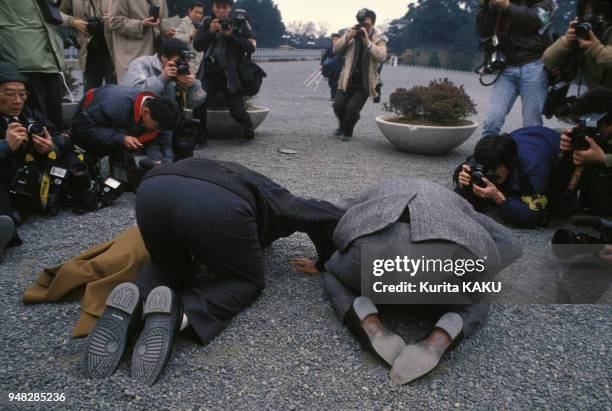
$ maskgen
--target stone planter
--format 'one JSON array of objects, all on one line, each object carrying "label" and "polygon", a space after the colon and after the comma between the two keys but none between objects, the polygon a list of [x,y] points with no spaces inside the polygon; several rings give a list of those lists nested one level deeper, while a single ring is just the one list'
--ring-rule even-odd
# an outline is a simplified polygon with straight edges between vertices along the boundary
[{"label": "stone planter", "polygon": [[71,127],[73,119],[77,112],[79,107],[79,103],[67,103],[62,103],[63,120],[62,129],[68,129]]},{"label": "stone planter", "polygon": [[[231,118],[228,110],[207,110],[207,121],[208,137],[212,139],[218,139],[243,138],[243,132],[242,127]],[[263,122],[266,118],[269,112],[269,108],[258,106],[251,106],[251,108],[247,111],[251,118],[254,128],[257,129]]]},{"label": "stone planter", "polygon": [[386,114],[376,118],[377,124],[384,136],[394,145],[401,150],[411,153],[429,155],[441,155],[449,152],[467,141],[477,128],[479,124],[474,122],[466,126],[448,127],[426,126],[397,123],[389,120],[397,119],[399,116],[392,114]]}]

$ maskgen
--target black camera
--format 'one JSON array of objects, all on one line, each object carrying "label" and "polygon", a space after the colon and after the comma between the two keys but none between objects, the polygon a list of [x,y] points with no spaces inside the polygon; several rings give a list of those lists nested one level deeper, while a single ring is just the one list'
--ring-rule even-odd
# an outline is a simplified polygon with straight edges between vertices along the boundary
[{"label": "black camera", "polygon": [[232,29],[232,24],[230,19],[228,18],[224,19],[220,19],[219,22],[220,26],[222,31],[227,31]]},{"label": "black camera", "polygon": [[357,13],[356,17],[358,22],[359,23],[352,28],[357,31],[357,34],[358,38],[362,38],[365,36],[363,32],[361,30],[364,26],[366,18],[367,13],[368,9],[362,9]]},{"label": "black camera", "polygon": [[475,185],[484,189],[488,185],[482,180],[486,177],[489,181],[494,182],[496,178],[496,174],[494,170],[489,169],[479,162],[473,158],[467,163],[470,168],[471,182],[471,186]]},{"label": "black camera", "polygon": [[599,232],[599,237],[585,233],[578,233],[568,229],[560,229],[555,232],[552,239],[552,249],[555,256],[560,259],[566,259],[576,255],[585,254],[589,254],[598,255],[606,244],[612,244],[612,221],[590,216],[575,216],[570,219],[573,226],[588,227],[593,228]]},{"label": "black camera", "polygon": [[190,65],[190,61],[195,58],[195,53],[190,51],[181,51],[181,57],[175,62],[177,69],[177,75],[186,75],[190,74],[191,70]]},{"label": "black camera", "polygon": [[590,31],[592,31],[599,37],[603,37],[602,34],[605,29],[605,19],[603,15],[584,14],[586,15],[577,17],[577,23],[574,28],[575,28],[575,34],[578,39],[586,40],[590,38]]},{"label": "black camera", "polygon": [[149,11],[149,17],[153,18],[156,20],[158,20],[160,16],[160,6],[156,4],[150,4]]},{"label": "black camera", "polygon": [[544,116],[549,119],[555,117],[562,119],[568,118],[570,115],[574,105],[579,97],[575,96],[566,96],[568,95],[572,80],[566,80],[555,83],[551,86],[547,95],[543,111]]},{"label": "black camera", "polygon": [[596,141],[600,141],[602,137],[600,130],[600,126],[603,119],[607,117],[607,113],[592,113],[580,117],[578,124],[569,135],[572,140],[572,144],[575,150],[581,151],[588,150],[590,146],[586,139],[587,136],[592,138]]},{"label": "black camera", "polygon": [[32,135],[43,136],[45,135],[44,130],[44,126],[41,124],[32,119],[28,119],[23,126],[26,128],[29,138],[30,136],[31,139]]},{"label": "black camera", "polygon": [[482,40],[479,47],[481,52],[485,52],[485,62],[477,69],[477,73],[484,75],[490,75],[505,69],[507,61],[505,54],[501,50],[501,42],[499,37],[496,35]]},{"label": "black camera", "polygon": [[86,21],[87,23],[87,31],[88,31],[90,35],[100,34],[104,32],[103,31],[104,25],[102,20],[97,17],[93,16],[89,16]]}]

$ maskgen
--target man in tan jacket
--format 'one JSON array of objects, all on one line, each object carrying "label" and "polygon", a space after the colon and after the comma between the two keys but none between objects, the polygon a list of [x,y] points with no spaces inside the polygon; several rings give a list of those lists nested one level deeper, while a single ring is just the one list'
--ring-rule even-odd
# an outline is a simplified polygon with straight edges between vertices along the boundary
[{"label": "man in tan jacket", "polygon": [[[163,19],[168,17],[168,8],[165,0],[112,0],[109,27],[112,33],[114,59],[118,82],[122,80],[131,62],[138,57],[156,54],[155,48],[156,40],[162,32],[167,35],[172,35],[172,31],[167,32],[163,30],[161,23]],[[159,18],[150,16],[151,6],[159,6]]]},{"label": "man in tan jacket", "polygon": [[108,25],[110,13],[111,0],[63,0],[61,7],[61,12],[64,25],[75,29],[80,48],[79,63],[84,75],[84,84],[85,92],[93,88],[97,88],[105,84],[116,84],[115,69],[112,58],[112,37]]},{"label": "man in tan jacket", "polygon": [[379,81],[378,66],[386,60],[387,54],[387,48],[385,39],[377,34],[373,27],[376,21],[376,15],[374,11],[362,8],[357,15],[358,25],[350,28],[337,42],[334,47],[334,54],[343,56],[346,60],[339,79],[339,86],[333,106],[336,115],[339,121],[339,128],[335,131],[335,136],[341,136],[343,141],[348,141],[352,137],[354,128],[360,117],[360,113],[369,96],[374,98],[378,96],[377,86]]},{"label": "man in tan jacket", "polygon": [[205,7],[203,3],[199,1],[193,1],[189,7],[187,15],[182,19],[181,24],[177,27],[175,36],[174,37],[187,43],[191,51],[195,53],[195,58],[190,60],[191,72],[195,74],[198,72],[204,53],[196,51],[193,46],[193,41],[205,15]]},{"label": "man in tan jacket", "polygon": [[561,37],[544,52],[542,59],[544,65],[551,70],[561,70],[568,64],[570,57],[585,53],[581,63],[582,77],[589,89],[601,86],[612,89],[612,6],[609,1],[591,0],[581,3],[578,15],[593,16],[592,29],[588,34],[588,38],[577,38],[576,31],[577,20],[571,22],[565,35]]}]

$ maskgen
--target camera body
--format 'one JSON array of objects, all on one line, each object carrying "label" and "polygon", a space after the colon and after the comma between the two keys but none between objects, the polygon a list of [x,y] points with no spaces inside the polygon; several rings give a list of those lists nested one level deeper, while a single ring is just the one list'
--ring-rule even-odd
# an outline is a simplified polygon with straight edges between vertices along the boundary
[{"label": "camera body", "polygon": [[485,61],[478,71],[482,74],[490,75],[505,69],[507,62],[506,56],[501,50],[501,42],[499,36],[495,35],[482,40],[479,47],[481,51],[485,53]]},{"label": "camera body", "polygon": [[175,63],[177,70],[177,74],[181,76],[190,74],[191,70],[190,65],[190,61],[195,58],[195,53],[190,51],[182,51],[179,59]]},{"label": "camera body", "polygon": [[585,14],[585,15],[577,17],[577,23],[575,27],[575,32],[578,39],[586,40],[590,38],[590,31],[592,31],[599,37],[601,37],[605,27],[605,18],[601,15]]},{"label": "camera body", "polygon": [[365,23],[367,11],[367,9],[360,9],[356,16],[358,23],[352,28],[357,31],[357,37],[361,39],[365,36],[361,29],[365,27]]},{"label": "camera body", "polygon": [[572,144],[577,151],[587,150],[590,146],[586,139],[587,136],[599,141],[602,137],[600,130],[601,121],[607,116],[607,113],[591,113],[580,117],[577,127],[575,127],[569,135],[572,140]]},{"label": "camera body", "polygon": [[484,178],[486,178],[490,181],[495,181],[495,171],[489,169],[482,164],[477,161],[476,159],[472,158],[468,164],[470,168],[471,182],[471,186],[475,185],[479,187],[484,188],[488,185],[484,182]]},{"label": "camera body", "polygon": [[104,25],[103,21],[97,17],[93,16],[89,16],[86,20],[87,24],[87,30],[91,35],[103,33]]}]

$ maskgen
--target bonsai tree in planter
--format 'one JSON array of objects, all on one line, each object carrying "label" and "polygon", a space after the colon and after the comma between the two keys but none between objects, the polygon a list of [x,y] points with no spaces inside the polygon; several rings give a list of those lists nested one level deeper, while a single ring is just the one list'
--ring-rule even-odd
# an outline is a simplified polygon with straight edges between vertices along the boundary
[{"label": "bonsai tree in planter", "polygon": [[478,127],[477,123],[469,121],[468,118],[476,113],[476,106],[462,86],[457,86],[446,78],[433,81],[427,86],[416,86],[411,89],[399,88],[392,93],[388,103],[384,104],[384,109],[388,114],[377,117],[376,121],[384,136],[393,144],[401,150],[418,154],[437,155],[446,153],[457,147],[466,141]]},{"label": "bonsai tree in planter", "polygon": [[466,119],[470,116],[476,114],[476,108],[474,103],[464,90],[463,86],[457,86],[450,80],[445,78],[430,82],[429,86],[416,86],[409,90],[402,88],[398,88],[390,96],[389,102],[384,104],[384,110],[402,116],[394,121],[401,123],[431,126],[461,126],[471,124]]}]

